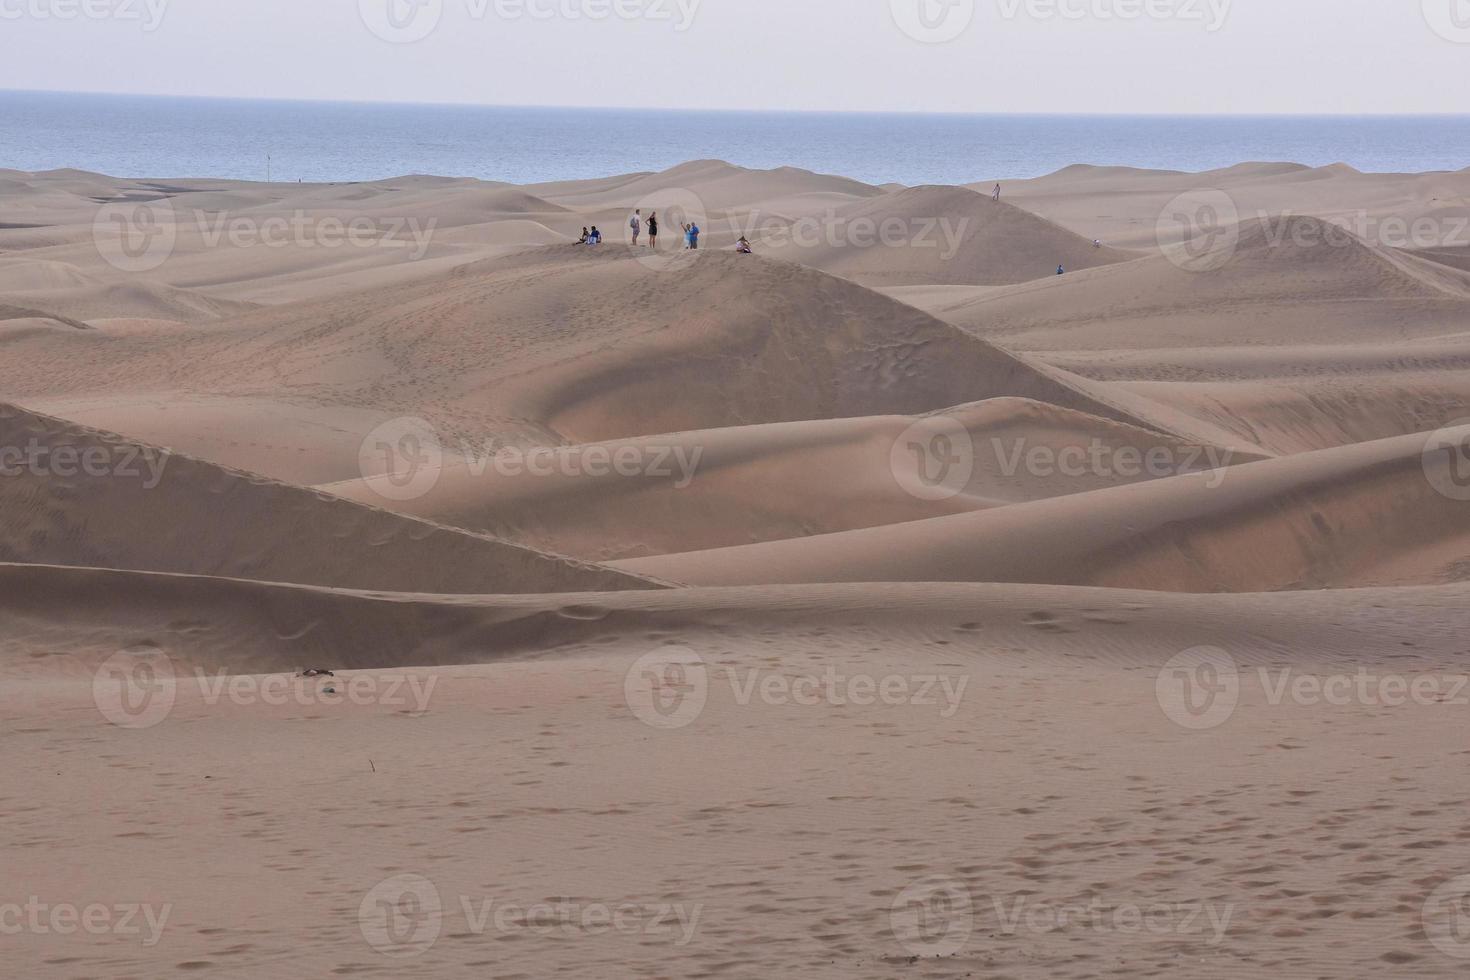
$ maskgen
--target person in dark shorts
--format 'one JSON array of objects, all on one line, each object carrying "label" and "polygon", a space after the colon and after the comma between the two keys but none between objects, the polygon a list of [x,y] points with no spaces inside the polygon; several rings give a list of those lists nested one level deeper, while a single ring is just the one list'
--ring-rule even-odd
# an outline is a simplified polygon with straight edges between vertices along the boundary
[{"label": "person in dark shorts", "polygon": [[658,221],[656,211],[652,211],[649,216],[646,224],[648,236],[649,248],[656,248],[658,231]]}]

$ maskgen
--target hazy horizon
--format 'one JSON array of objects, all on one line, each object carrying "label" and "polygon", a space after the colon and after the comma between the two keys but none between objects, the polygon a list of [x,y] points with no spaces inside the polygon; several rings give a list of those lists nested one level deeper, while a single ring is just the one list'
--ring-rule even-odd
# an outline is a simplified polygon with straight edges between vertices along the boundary
[{"label": "hazy horizon", "polygon": [[102,97],[317,104],[454,107],[526,110],[615,111],[638,112],[825,115],[1022,117],[1053,116],[1065,118],[1134,118],[1138,117],[1246,119],[1257,118],[1470,118],[1470,111],[1382,112],[1207,112],[1167,111],[1107,112],[912,110],[729,107],[626,105],[600,103],[570,104],[332,98],[297,98],[281,96],[215,95],[157,92],[133,92],[75,89],[0,88],[0,94],[50,95]]},{"label": "hazy horizon", "polygon": [[233,8],[149,0],[0,0],[8,48],[0,69],[0,89],[112,94],[469,105],[742,111],[1176,115],[1438,115],[1463,113],[1463,98],[1443,82],[1470,64],[1470,0],[1428,0],[1390,5],[1309,0],[1270,5],[1218,0],[820,0],[792,5],[760,0],[734,4],[705,0],[347,0],[318,4],[265,0]]}]

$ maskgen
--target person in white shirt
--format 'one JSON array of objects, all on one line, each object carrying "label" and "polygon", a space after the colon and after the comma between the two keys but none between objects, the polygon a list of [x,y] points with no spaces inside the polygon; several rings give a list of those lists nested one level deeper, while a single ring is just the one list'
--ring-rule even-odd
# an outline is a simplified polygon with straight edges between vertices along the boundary
[{"label": "person in white shirt", "polygon": [[629,227],[631,231],[632,243],[636,247],[639,243],[642,222],[641,215],[641,209],[637,209],[629,221]]}]

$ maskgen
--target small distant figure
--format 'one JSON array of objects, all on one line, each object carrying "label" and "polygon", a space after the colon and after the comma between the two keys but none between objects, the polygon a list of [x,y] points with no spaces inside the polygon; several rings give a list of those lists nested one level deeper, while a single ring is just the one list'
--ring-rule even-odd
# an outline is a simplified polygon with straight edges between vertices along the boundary
[{"label": "small distant figure", "polygon": [[632,243],[634,246],[638,246],[642,223],[641,214],[641,209],[637,209],[629,221],[629,228],[631,229]]},{"label": "small distant figure", "polygon": [[684,250],[689,250],[690,246],[690,224],[681,222],[681,231],[683,238]]},{"label": "small distant figure", "polygon": [[998,182],[993,189],[993,201],[999,202],[1001,198],[1001,186]]},{"label": "small distant figure", "polygon": [[593,245],[601,245],[602,237],[601,233],[596,226],[592,226],[588,240],[588,244]]},{"label": "small distant figure", "polygon": [[651,211],[647,221],[648,243],[650,248],[656,249],[656,244],[658,232],[658,224],[656,211]]},{"label": "small distant figure", "polygon": [[1102,246],[1100,239],[1094,239],[1092,243],[1094,248],[1101,248]]},{"label": "small distant figure", "polygon": [[1065,272],[1064,266],[1059,264],[1057,271],[1057,276],[1064,276]]},{"label": "small distant figure", "polygon": [[753,250],[751,245],[746,236],[742,235],[736,243],[736,252],[742,254],[753,254]]},{"label": "small distant figure", "polygon": [[588,243],[590,236],[588,228],[584,226],[580,237],[576,244],[583,245]]},{"label": "small distant figure", "polygon": [[699,246],[700,229],[696,222],[691,222],[689,233],[689,246],[691,250],[697,250]]}]

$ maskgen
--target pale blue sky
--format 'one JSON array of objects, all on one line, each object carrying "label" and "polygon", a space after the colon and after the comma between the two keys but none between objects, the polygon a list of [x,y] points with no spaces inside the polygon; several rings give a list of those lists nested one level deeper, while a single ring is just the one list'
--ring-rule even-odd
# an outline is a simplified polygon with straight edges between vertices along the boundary
[{"label": "pale blue sky", "polygon": [[[1377,113],[1466,111],[1465,80],[1470,77],[1470,0],[0,0],[0,88],[330,99],[668,107],[998,112]],[[899,28],[930,37],[959,34],[944,43],[923,43]],[[393,43],[377,35],[403,38],[427,31],[417,42]]]}]

